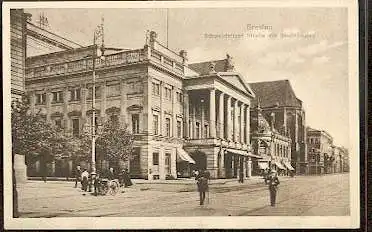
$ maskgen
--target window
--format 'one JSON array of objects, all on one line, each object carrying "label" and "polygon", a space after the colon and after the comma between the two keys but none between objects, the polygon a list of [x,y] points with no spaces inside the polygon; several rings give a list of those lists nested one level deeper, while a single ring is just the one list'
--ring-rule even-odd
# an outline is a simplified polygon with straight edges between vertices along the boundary
[{"label": "window", "polygon": [[71,89],[70,92],[70,101],[79,101],[80,99],[80,88],[75,88],[77,89]]},{"label": "window", "polygon": [[79,135],[80,130],[80,126],[79,119],[72,119],[72,129],[73,135],[74,137],[78,137]]},{"label": "window", "polygon": [[[101,87],[97,86],[95,88],[95,98],[98,99],[100,98],[100,88]],[[87,99],[90,100],[92,99],[92,91],[93,89],[94,88],[90,87],[88,89],[88,94]]]},{"label": "window", "polygon": [[53,97],[52,102],[55,103],[62,103],[63,101],[63,92],[61,91],[57,91],[59,92],[52,92]]},{"label": "window", "polygon": [[167,100],[171,100],[172,98],[172,90],[169,88],[165,88],[165,99]]},{"label": "window", "polygon": [[153,125],[154,135],[158,135],[159,133],[158,134],[159,123],[159,119],[158,115],[153,115]]},{"label": "window", "polygon": [[178,92],[176,92],[177,97],[177,101],[180,103],[184,102],[183,101],[183,97],[182,93]]},{"label": "window", "polygon": [[62,120],[60,119],[56,119],[55,122],[56,127],[61,128],[62,128]]},{"label": "window", "polygon": [[165,156],[165,173],[167,174],[171,174],[171,155],[170,153],[166,153]]},{"label": "window", "polygon": [[195,127],[196,125],[196,135],[195,135],[198,140],[200,137],[200,123],[198,122],[197,121]]},{"label": "window", "polygon": [[166,118],[165,122],[166,136],[169,137],[171,136],[171,125],[170,118]]},{"label": "window", "polygon": [[153,165],[159,165],[159,153],[155,152],[154,154],[153,152]]},{"label": "window", "polygon": [[204,125],[204,138],[208,138],[209,136],[209,129],[208,125]]},{"label": "window", "polygon": [[177,121],[177,137],[180,138],[182,137],[182,132],[181,121]]},{"label": "window", "polygon": [[152,83],[152,91],[153,95],[159,96],[160,94],[160,84],[158,83]]},{"label": "window", "polygon": [[139,114],[132,114],[132,132],[135,133],[139,133]]},{"label": "window", "polygon": [[112,114],[111,116],[110,114],[110,119],[111,123],[116,124],[120,123],[119,122],[119,120],[118,115],[114,114]]},{"label": "window", "polygon": [[36,94],[36,104],[43,105],[46,103],[46,94],[44,93],[40,94]]},{"label": "window", "polygon": [[110,97],[116,96],[120,96],[120,85],[118,84],[114,84],[116,85],[111,85],[107,86],[107,96]]}]

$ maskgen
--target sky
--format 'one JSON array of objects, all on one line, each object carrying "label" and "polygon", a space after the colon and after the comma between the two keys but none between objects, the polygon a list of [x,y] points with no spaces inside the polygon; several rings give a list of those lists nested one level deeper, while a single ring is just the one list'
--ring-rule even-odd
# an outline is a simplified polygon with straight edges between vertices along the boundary
[{"label": "sky", "polygon": [[[167,21],[168,23],[168,47],[177,52],[183,49],[188,52],[189,63],[225,58],[227,53],[234,58],[235,68],[249,82],[269,81],[285,79],[290,80],[297,97],[303,101],[303,105],[306,112],[306,124],[310,127],[327,131],[333,136],[335,145],[349,147],[348,45],[347,8],[292,8],[195,8],[169,9],[167,14],[167,9],[25,9],[25,11],[32,14],[32,20],[35,24],[41,12],[48,18],[50,30],[82,45],[88,45],[92,44],[94,30],[104,16],[105,36],[105,46],[123,48],[142,48],[145,42],[145,30],[156,30],[160,42],[167,45]],[[234,38],[206,37],[207,34],[216,36],[226,34],[240,35]],[[251,30],[253,25],[258,27],[263,25],[267,28]],[[37,46],[33,45],[27,53],[32,54]],[[292,37],[282,37],[283,33]]]}]

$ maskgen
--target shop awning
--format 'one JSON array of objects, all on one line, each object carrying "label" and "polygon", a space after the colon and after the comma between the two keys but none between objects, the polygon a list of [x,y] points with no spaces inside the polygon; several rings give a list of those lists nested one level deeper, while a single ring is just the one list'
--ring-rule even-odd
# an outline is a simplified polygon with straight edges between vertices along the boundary
[{"label": "shop awning", "polygon": [[285,170],[286,169],[282,164],[278,162],[274,162],[275,165],[280,169]]},{"label": "shop awning", "polygon": [[259,169],[263,169],[264,170],[269,168],[268,162],[258,162]]},{"label": "shop awning", "polygon": [[293,172],[294,169],[289,162],[284,162],[284,164],[287,168],[288,170],[292,170]]},{"label": "shop awning", "polygon": [[195,162],[189,155],[186,151],[181,148],[177,148],[177,160],[180,161],[185,161],[190,163],[195,164]]},{"label": "shop awning", "polygon": [[238,154],[244,156],[252,157],[255,158],[259,158],[259,159],[263,157],[250,153],[252,152],[248,152],[244,150],[230,149],[226,149],[226,151],[231,153]]}]

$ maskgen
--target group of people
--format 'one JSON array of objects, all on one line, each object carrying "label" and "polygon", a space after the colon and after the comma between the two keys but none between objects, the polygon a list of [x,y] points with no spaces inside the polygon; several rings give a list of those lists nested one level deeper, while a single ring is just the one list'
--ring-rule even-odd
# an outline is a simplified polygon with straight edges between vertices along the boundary
[{"label": "group of people", "polygon": [[131,181],[129,173],[127,169],[123,169],[121,173],[118,173],[114,172],[114,168],[110,167],[108,171],[104,172],[102,176],[98,173],[94,172],[89,173],[87,169],[85,167],[83,171],[82,171],[80,166],[79,164],[76,168],[75,173],[75,186],[73,187],[77,188],[79,181],[81,184],[81,189],[86,192],[88,191],[91,192],[93,186],[94,188],[94,195],[96,195],[97,196],[100,192],[102,182],[106,179],[107,180],[112,180],[117,179],[119,182],[120,186],[127,187],[133,185],[132,181]]},{"label": "group of people", "polygon": [[[204,205],[205,200],[206,196],[206,191],[208,194],[209,190],[209,184],[210,174],[208,171],[204,170],[197,170],[199,171],[194,171],[194,175],[195,177],[198,190],[200,199],[200,205]],[[267,175],[265,177],[265,184],[267,184],[269,188],[270,196],[270,203],[273,208],[276,204],[276,197],[278,189],[278,185],[280,184],[277,173],[275,170],[269,170]],[[243,184],[243,178],[239,177],[239,182]],[[208,202],[209,200],[209,194],[208,196]]]}]

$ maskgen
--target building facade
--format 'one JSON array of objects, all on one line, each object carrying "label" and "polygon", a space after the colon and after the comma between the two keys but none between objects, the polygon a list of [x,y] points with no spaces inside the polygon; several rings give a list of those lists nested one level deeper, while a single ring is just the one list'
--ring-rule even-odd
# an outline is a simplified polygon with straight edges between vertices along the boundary
[{"label": "building facade", "polygon": [[308,143],[309,164],[310,174],[316,175],[320,174],[331,173],[332,171],[334,158],[333,145],[333,139],[331,135],[327,132],[323,130],[319,130],[308,127],[307,129]]},{"label": "building facade", "polygon": [[[134,159],[129,164],[130,173],[134,177],[149,179],[165,179],[169,176],[190,176],[191,169],[207,169],[213,178],[234,178],[240,171],[246,176],[250,176],[251,169],[249,125],[250,105],[254,95],[249,86],[233,68],[231,57],[222,60],[193,64],[189,64],[186,52],[175,53],[158,42],[156,32],[151,32],[147,37],[144,47],[136,50],[106,51],[104,60],[96,58],[96,108],[98,125],[109,118],[116,118],[126,124],[135,137],[133,155]],[[26,88],[31,100],[32,112],[39,112],[45,115],[46,120],[62,127],[73,136],[77,136],[90,125],[92,113],[92,54],[95,47],[91,46],[27,58]],[[62,164],[51,163],[51,175],[55,175],[60,166],[69,173],[75,164],[70,160]]]},{"label": "building facade", "polygon": [[271,115],[270,124],[268,119],[263,116],[259,106],[255,108],[251,108],[251,141],[253,152],[258,155],[261,159],[256,159],[253,166],[254,175],[263,175],[263,173],[269,169],[271,170],[275,170],[281,175],[287,175],[294,171],[294,169],[291,165],[291,140],[288,136],[288,134],[282,134],[274,127],[275,121],[274,115]]},{"label": "building facade", "polygon": [[259,105],[265,118],[274,117],[274,127],[282,134],[288,134],[291,141],[291,165],[295,170],[296,174],[308,174],[308,156],[307,156],[305,112],[302,105],[302,101],[297,98],[288,80],[282,80],[278,81],[249,83],[256,96],[251,106],[255,108]]},{"label": "building facade", "polygon": [[23,9],[10,9],[10,42],[11,72],[11,96],[12,100],[20,99],[24,95],[25,91],[25,70],[26,48],[26,19],[27,15],[25,14]]}]

